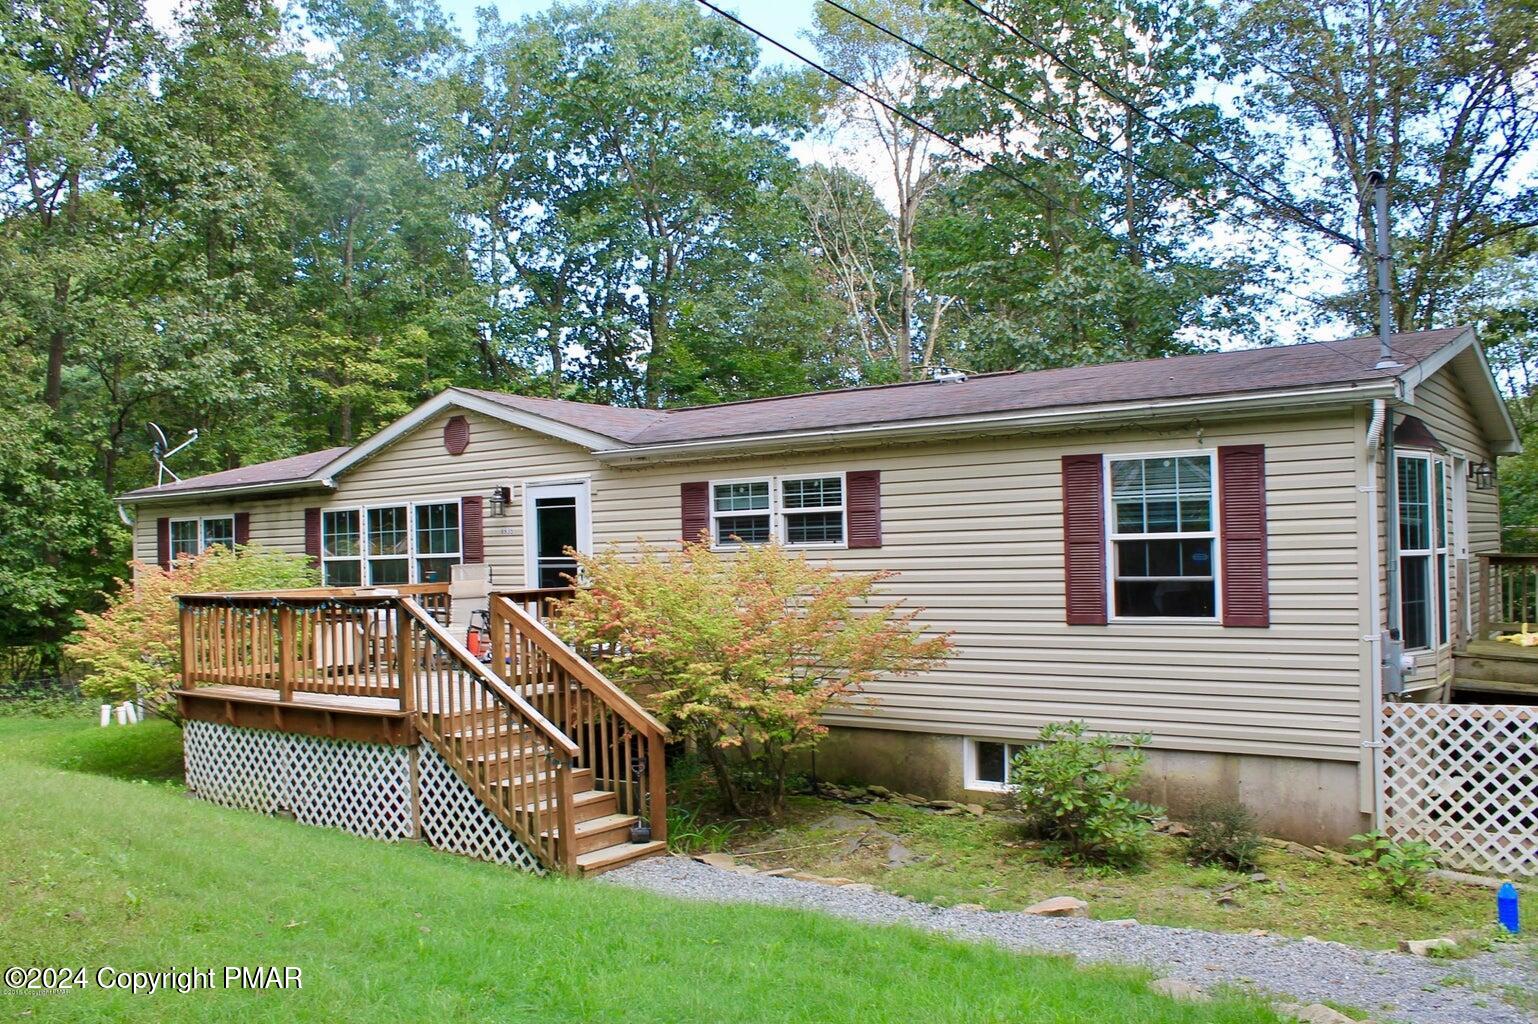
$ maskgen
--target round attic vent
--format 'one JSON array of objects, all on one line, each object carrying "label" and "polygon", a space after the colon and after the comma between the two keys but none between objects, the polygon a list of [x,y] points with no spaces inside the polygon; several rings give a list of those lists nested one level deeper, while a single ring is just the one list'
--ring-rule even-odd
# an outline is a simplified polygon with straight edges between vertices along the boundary
[{"label": "round attic vent", "polygon": [[470,438],[468,421],[463,415],[455,415],[446,422],[443,429],[443,443],[448,454],[456,456],[461,455],[468,447]]}]

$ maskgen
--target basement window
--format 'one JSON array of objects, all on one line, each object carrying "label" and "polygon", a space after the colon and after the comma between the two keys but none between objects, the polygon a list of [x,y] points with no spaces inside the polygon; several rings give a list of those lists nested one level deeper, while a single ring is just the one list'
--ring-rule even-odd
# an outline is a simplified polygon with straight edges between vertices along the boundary
[{"label": "basement window", "polygon": [[969,739],[966,744],[964,774],[966,789],[1005,792],[1010,789],[1009,778],[1011,766],[1015,758],[1024,748],[1023,744],[999,740]]}]

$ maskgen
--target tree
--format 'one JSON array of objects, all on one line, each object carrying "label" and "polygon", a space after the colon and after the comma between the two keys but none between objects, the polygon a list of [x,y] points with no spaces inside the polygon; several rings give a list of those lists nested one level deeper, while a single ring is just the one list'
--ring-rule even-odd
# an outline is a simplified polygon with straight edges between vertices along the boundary
[{"label": "tree", "polygon": [[615,547],[596,555],[577,555],[586,585],[559,607],[553,627],[577,647],[615,652],[600,660],[605,673],[633,693],[677,735],[694,739],[713,767],[722,796],[734,812],[743,813],[755,793],[774,814],[782,809],[794,756],[815,748],[826,731],[819,718],[829,703],[848,699],[877,677],[903,676],[933,668],[949,654],[950,635],[923,636],[917,621],[919,611],[875,595],[890,573],[841,573],[829,565],[815,565],[776,546],[747,547],[736,557],[718,555],[702,541],[669,556],[642,545],[635,558]]},{"label": "tree", "polygon": [[[687,0],[615,0],[596,6],[558,6],[509,30],[488,19],[473,78],[481,90],[465,159],[490,217],[476,248],[506,317],[538,337],[552,393],[561,393],[565,376],[593,392],[652,407],[688,399],[698,379],[696,345],[717,340],[690,333],[686,322],[691,295],[724,294],[718,286],[781,257],[784,236],[781,195],[794,169],[783,140],[804,128],[812,107],[799,78],[759,70],[757,45],[745,32],[702,14]],[[573,350],[584,355],[576,365],[566,358]]]},{"label": "tree", "polygon": [[146,711],[179,722],[179,713],[171,692],[180,683],[181,647],[178,594],[305,588],[319,585],[319,575],[306,556],[264,549],[259,546],[241,547],[233,551],[217,546],[194,557],[184,557],[169,569],[133,562],[131,580],[120,580],[107,608],[99,614],[87,613],[67,649],[70,656],[87,668],[81,689],[87,697],[105,703],[140,702]]},{"label": "tree", "polygon": [[[1190,352],[1211,338],[1256,336],[1253,258],[1207,244],[1220,210],[1236,205],[1230,176],[1186,142],[1208,151],[1243,151],[1242,132],[1199,92],[1215,75],[1216,24],[1210,7],[1195,0],[1174,3],[1016,0],[990,7],[1025,38],[1048,41],[1057,60],[960,4],[947,5],[935,20],[932,45],[996,87],[991,89],[955,74],[935,101],[933,118],[1019,180],[977,168],[950,175],[929,199],[935,211],[920,221],[921,244],[933,286],[957,297],[957,339],[975,369],[1067,365]],[[1152,127],[1145,116],[1170,126],[1177,139]]]},{"label": "tree", "polygon": [[[806,176],[802,196],[818,238],[820,250],[843,289],[850,315],[860,328],[872,355],[890,363],[898,379],[912,379],[915,363],[932,364],[950,296],[930,294],[917,253],[917,226],[926,199],[940,183],[942,165],[936,158],[945,145],[891,110],[920,109],[943,83],[949,70],[920,57],[910,47],[837,8],[819,4],[816,9],[817,30],[810,35],[824,63],[836,74],[859,85],[864,92],[836,91],[824,117],[825,125],[847,143],[846,160],[868,159],[877,151],[881,162],[871,170],[872,184],[891,193],[893,212],[871,206],[839,171],[817,168]],[[922,46],[932,23],[915,0],[852,0],[853,11]]]},{"label": "tree", "polygon": [[[1482,255],[1538,225],[1538,187],[1530,172],[1530,157],[1538,129],[1538,98],[1533,88],[1538,42],[1531,28],[1538,11],[1530,0],[1255,0],[1232,9],[1229,46],[1243,71],[1251,115],[1280,125],[1268,146],[1309,208],[1361,239],[1372,239],[1370,170],[1387,173],[1395,252],[1394,323],[1401,331],[1456,323],[1456,296],[1485,264]],[[1370,244],[1360,255],[1357,285],[1344,300],[1344,312],[1364,327],[1374,322],[1375,267]]]}]

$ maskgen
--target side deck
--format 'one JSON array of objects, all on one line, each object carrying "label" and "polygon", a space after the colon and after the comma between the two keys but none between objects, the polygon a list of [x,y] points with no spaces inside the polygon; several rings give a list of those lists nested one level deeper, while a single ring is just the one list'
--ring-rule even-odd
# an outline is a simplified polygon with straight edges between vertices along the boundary
[{"label": "side deck", "polygon": [[[578,875],[600,871],[666,850],[665,728],[543,625],[541,616],[564,592],[540,591],[493,594],[488,601],[488,642],[478,654],[447,631],[448,588],[413,593],[357,589],[194,595],[181,597],[183,685],[175,694],[185,720],[219,731],[224,742],[189,746],[189,779],[223,777],[240,770],[255,776],[226,789],[257,794],[287,793],[292,803],[303,785],[329,787],[367,805],[381,789],[400,796],[410,807],[386,806],[385,816],[411,822],[410,834],[461,852],[493,849],[497,858]],[[363,744],[383,750],[402,750],[409,763],[409,779],[366,780],[328,760],[326,769],[301,783],[295,779],[318,755],[295,756],[293,743]],[[455,804],[460,818],[478,818],[474,832],[506,832],[465,847],[462,822],[439,823],[424,814],[422,782],[452,775],[434,805]],[[235,753],[235,737],[266,733],[278,737]],[[222,756],[230,765],[196,765],[193,758]],[[434,837],[441,823],[444,843]]]}]

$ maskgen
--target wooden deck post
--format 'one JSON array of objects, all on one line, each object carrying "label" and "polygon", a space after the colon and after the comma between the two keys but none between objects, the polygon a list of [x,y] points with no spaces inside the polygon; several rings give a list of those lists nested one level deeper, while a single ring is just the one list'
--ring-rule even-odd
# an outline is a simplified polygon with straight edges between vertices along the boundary
[{"label": "wooden deck post", "polygon": [[293,608],[285,604],[279,608],[277,621],[279,634],[280,649],[278,663],[278,689],[279,701],[292,702],[298,654],[298,640],[295,614]]},{"label": "wooden deck post", "polygon": [[415,657],[413,633],[413,623],[400,600],[392,603],[392,609],[396,626],[396,671],[400,693],[400,708],[407,713],[415,710]]},{"label": "wooden deck post", "polygon": [[193,681],[195,648],[194,639],[194,615],[192,609],[184,602],[179,602],[179,617],[181,664],[181,684],[183,689],[191,689],[194,685]]},{"label": "wooden deck post", "polygon": [[1489,555],[1478,555],[1479,574],[1477,602],[1477,625],[1476,640],[1484,640],[1489,638],[1490,621],[1489,597],[1492,581],[1492,567]]},{"label": "wooden deck post", "polygon": [[668,825],[666,799],[666,772],[664,739],[648,729],[647,736],[647,760],[649,797],[647,811],[647,819],[652,831],[652,840],[666,842],[668,835]]}]

